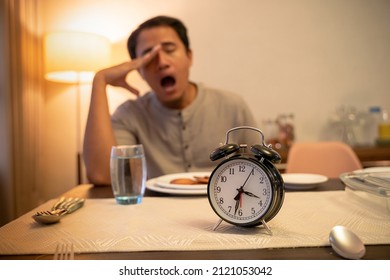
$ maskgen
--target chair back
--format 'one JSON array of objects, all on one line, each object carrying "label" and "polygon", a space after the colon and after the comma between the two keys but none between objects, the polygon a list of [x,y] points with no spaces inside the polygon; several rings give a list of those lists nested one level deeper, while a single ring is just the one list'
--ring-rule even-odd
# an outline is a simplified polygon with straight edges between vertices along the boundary
[{"label": "chair back", "polygon": [[332,178],[338,178],[343,172],[350,172],[362,168],[362,164],[356,154],[350,146],[342,142],[333,141],[331,142],[303,142],[294,143],[289,150],[286,166],[286,173],[309,173],[320,174]]}]

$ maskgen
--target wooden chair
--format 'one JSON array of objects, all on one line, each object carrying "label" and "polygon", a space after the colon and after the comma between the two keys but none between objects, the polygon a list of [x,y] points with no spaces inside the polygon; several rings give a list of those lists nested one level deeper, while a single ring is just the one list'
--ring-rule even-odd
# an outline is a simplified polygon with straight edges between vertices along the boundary
[{"label": "wooden chair", "polygon": [[286,166],[286,173],[309,173],[320,174],[332,178],[338,178],[343,172],[350,172],[362,168],[362,164],[357,156],[350,146],[342,142],[333,141],[335,142],[308,142],[294,143],[289,151]]}]

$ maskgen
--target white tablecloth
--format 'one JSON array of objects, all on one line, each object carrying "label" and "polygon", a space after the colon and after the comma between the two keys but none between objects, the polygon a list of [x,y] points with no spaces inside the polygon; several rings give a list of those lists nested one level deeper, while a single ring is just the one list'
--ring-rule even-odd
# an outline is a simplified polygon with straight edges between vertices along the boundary
[{"label": "white tablecloth", "polygon": [[374,207],[364,204],[344,191],[333,191],[329,192],[305,192],[287,193],[281,210],[275,218],[268,223],[272,231],[272,236],[262,226],[254,228],[240,228],[223,222],[215,232],[211,230],[219,219],[212,210],[206,197],[145,197],[142,204],[125,206],[116,204],[114,199],[87,199],[84,207],[75,212],[64,217],[59,223],[51,225],[39,225],[31,217],[36,211],[48,209],[55,201],[49,201],[23,216],[0,228],[0,254],[48,254],[53,253],[58,242],[74,243],[75,252],[108,252],[131,251],[180,250],[213,250],[324,246],[329,245],[328,235],[334,225],[343,225],[353,230],[367,244],[390,244],[390,215],[388,209],[381,207]]}]

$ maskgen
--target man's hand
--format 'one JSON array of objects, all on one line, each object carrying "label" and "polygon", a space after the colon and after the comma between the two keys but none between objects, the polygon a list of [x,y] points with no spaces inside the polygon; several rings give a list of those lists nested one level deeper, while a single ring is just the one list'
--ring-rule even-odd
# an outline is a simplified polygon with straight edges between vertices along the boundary
[{"label": "man's hand", "polygon": [[112,67],[101,70],[95,74],[95,79],[98,80],[104,81],[105,84],[124,88],[128,90],[137,96],[139,96],[139,91],[135,88],[128,84],[126,80],[127,75],[132,71],[138,69],[143,66],[148,64],[157,54],[161,50],[161,45],[157,45],[152,48],[152,50],[141,57],[135,59]]}]

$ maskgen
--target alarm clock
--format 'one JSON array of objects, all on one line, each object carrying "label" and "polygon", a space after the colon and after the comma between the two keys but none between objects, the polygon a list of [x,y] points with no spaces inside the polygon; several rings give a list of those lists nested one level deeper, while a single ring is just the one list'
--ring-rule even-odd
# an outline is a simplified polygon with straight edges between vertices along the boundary
[{"label": "alarm clock", "polygon": [[[213,227],[214,231],[223,220],[236,226],[251,227],[262,225],[272,234],[266,223],[276,216],[283,204],[285,191],[283,179],[278,170],[274,164],[280,163],[281,159],[280,155],[264,142],[264,135],[262,131],[253,127],[241,126],[227,130],[225,144],[213,151],[210,155],[210,159],[213,161],[224,158],[211,173],[208,184],[207,193],[209,202],[213,210],[220,218],[219,222]],[[241,144],[229,143],[229,134],[240,129],[249,129],[260,133],[260,144],[256,144],[248,148],[248,144]]]}]

